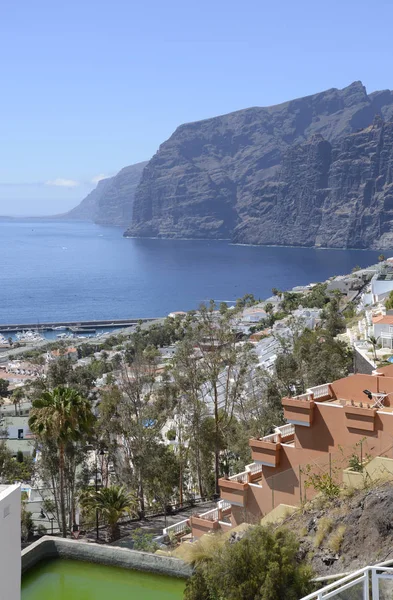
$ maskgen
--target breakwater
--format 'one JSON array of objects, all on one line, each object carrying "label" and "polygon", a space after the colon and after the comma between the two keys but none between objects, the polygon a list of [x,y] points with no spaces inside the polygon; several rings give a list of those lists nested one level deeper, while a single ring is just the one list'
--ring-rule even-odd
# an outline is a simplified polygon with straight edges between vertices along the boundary
[{"label": "breakwater", "polygon": [[35,322],[35,323],[0,324],[0,333],[10,333],[23,330],[46,331],[55,329],[61,327],[70,328],[100,328],[104,327],[117,328],[123,328],[132,326],[137,324],[140,322],[146,323],[156,321],[158,318],[141,318],[139,319],[102,320],[78,321],[63,321],[39,323]]}]

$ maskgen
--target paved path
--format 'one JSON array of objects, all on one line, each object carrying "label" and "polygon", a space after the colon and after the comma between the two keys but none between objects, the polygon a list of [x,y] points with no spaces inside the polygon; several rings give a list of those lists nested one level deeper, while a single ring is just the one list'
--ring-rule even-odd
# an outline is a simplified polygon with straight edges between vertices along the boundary
[{"label": "paved path", "polygon": [[[174,524],[187,518],[194,514],[207,511],[216,507],[216,502],[210,501],[204,503],[198,504],[194,507],[182,510],[175,514],[167,516],[166,523],[165,522],[164,516],[152,517],[144,520],[132,522],[121,526],[121,537],[122,538],[111,544],[116,546],[133,548],[132,532],[137,529],[142,530],[145,534],[161,535],[164,528],[167,526]],[[95,531],[91,531],[83,538],[88,540],[95,541]],[[104,530],[101,530],[103,539],[105,539],[105,535]]]}]

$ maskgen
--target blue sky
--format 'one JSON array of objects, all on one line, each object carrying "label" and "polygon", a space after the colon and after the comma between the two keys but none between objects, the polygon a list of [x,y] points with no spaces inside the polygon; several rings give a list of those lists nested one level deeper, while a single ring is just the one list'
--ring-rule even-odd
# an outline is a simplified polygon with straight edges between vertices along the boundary
[{"label": "blue sky", "polygon": [[264,106],[335,87],[344,87],[355,80],[362,80],[369,92],[393,87],[391,25],[393,18],[393,4],[388,1],[343,0],[317,1],[216,0],[192,2],[173,0],[148,0],[138,3],[131,0],[68,0],[62,3],[51,0],[3,0],[0,4],[0,71],[1,83],[0,106],[0,214],[54,214],[72,207],[90,191],[99,177],[116,173],[123,166],[148,159],[179,124],[221,114],[250,106]]}]

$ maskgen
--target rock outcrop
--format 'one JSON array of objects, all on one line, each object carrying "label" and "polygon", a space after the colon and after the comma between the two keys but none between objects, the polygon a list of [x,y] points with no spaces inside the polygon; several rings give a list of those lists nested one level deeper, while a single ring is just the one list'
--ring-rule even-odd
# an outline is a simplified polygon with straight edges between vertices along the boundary
[{"label": "rock outcrop", "polygon": [[135,193],[138,185],[144,168],[148,162],[142,162],[123,168],[116,176],[102,180],[97,185],[79,205],[67,213],[61,216],[62,218],[76,220],[83,220],[92,221],[98,224],[120,226],[126,227],[131,222]]},{"label": "rock outcrop", "polygon": [[133,220],[125,235],[188,238],[225,238],[241,243],[341,247],[387,247],[393,243],[393,200],[391,194],[391,169],[393,134],[393,94],[390,90],[368,94],[359,81],[342,90],[332,89],[315,95],[267,108],[252,108],[199,122],[181,125],[161,147],[145,168],[135,196]]},{"label": "rock outcrop", "polygon": [[313,136],[308,142],[293,147],[284,155],[283,163],[274,181],[266,182],[256,189],[252,202],[239,207],[240,223],[233,232],[233,241],[241,243],[255,243],[329,247],[372,248],[393,248],[393,123],[376,119],[373,125],[359,132],[344,137],[339,141],[332,144],[319,135]]}]

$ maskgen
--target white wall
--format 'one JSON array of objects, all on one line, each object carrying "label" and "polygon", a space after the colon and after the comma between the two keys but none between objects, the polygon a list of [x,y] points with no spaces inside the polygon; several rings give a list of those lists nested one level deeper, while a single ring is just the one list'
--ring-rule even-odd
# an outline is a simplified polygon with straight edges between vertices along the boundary
[{"label": "white wall", "polygon": [[19,439],[25,439],[31,437],[31,433],[30,429],[28,425],[27,419],[21,417],[20,419],[16,418],[11,421],[5,420],[4,426],[8,431],[7,437],[10,439],[18,439],[18,434],[19,430],[23,430],[23,437]]},{"label": "white wall", "polygon": [[[373,327],[373,331],[374,331],[373,335],[377,338],[381,336],[381,333],[385,333],[390,334],[391,330],[390,329],[391,326],[388,324],[378,323],[374,323]],[[392,335],[393,337],[393,332]]]},{"label": "white wall", "polygon": [[388,295],[393,289],[393,280],[379,280],[373,278],[371,282],[371,290],[374,298],[374,302],[380,301],[380,300]]},{"label": "white wall", "polygon": [[21,570],[21,496],[19,484],[5,487],[0,486],[0,600],[20,600]]}]

